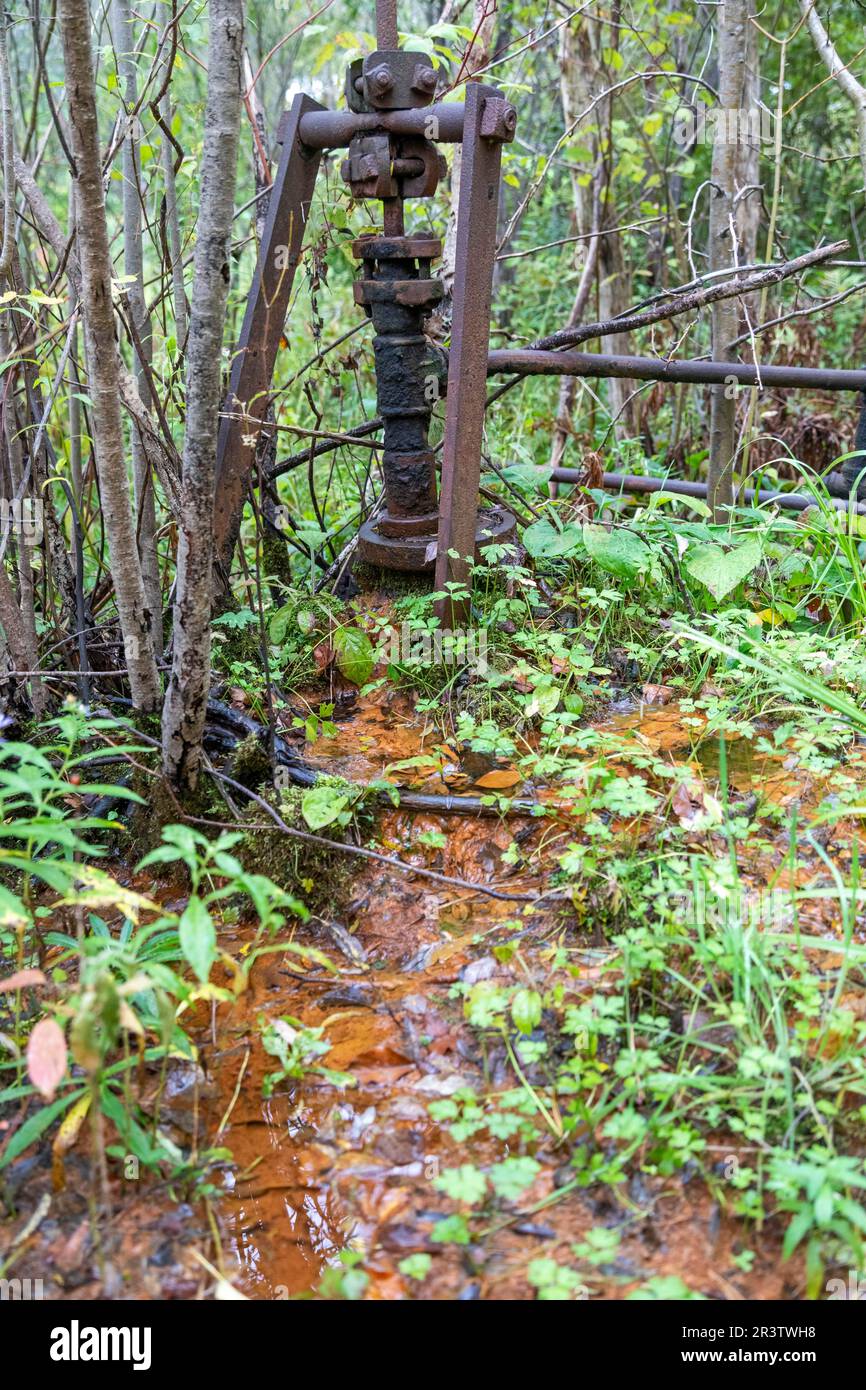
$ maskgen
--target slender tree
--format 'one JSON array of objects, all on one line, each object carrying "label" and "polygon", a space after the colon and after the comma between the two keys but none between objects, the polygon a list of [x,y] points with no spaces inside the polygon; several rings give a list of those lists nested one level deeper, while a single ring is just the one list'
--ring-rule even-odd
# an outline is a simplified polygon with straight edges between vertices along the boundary
[{"label": "slender tree", "polygon": [[82,305],[89,393],[92,401],[92,428],[117,608],[134,706],[147,711],[157,708],[160,691],[153,637],[155,615],[147,604],[139,559],[125,459],[119,387],[120,364],[112,296],[112,264],[106,219],[90,34],[90,14],[86,0],[61,0],[59,11],[64,57],[72,154],[75,164],[77,228],[82,281]]},{"label": "slender tree", "polygon": [[187,355],[187,414],[183,458],[172,667],[163,714],[163,764],[166,777],[183,792],[193,791],[197,782],[210,679],[210,624],[212,604],[213,516],[217,433],[221,395],[221,353],[229,278],[229,254],[239,133],[243,47],[243,0],[211,0],[207,91],[202,158],[202,172]]},{"label": "slender tree", "polygon": [[855,77],[847,63],[841,58],[817,11],[814,0],[800,0],[800,7],[817,50],[830,75],[853,104],[857,125],[859,149],[865,188],[866,184],[866,86]]},{"label": "slender tree", "polygon": [[[744,109],[746,81],[746,55],[749,8],[747,0],[723,0],[718,10],[717,29],[719,84],[719,107],[713,148],[709,212],[709,269],[719,271],[731,266],[737,251],[735,212],[739,165],[742,157],[738,136],[740,128],[738,113]],[[733,495],[733,470],[736,451],[736,394],[728,385],[711,387],[710,450],[708,468],[709,502],[717,521],[724,520]],[[712,310],[712,346],[714,359],[725,360],[738,330],[737,299],[731,298],[715,303]]]},{"label": "slender tree", "polygon": [[[124,270],[127,280],[126,293],[137,342],[133,352],[133,363],[140,394],[147,400],[147,375],[152,355],[152,330],[145,300],[141,203],[140,157],[138,131],[138,88],[134,32],[129,0],[113,0],[113,26],[119,73],[121,77],[127,129],[124,136],[122,161]],[[131,439],[138,547],[147,602],[152,614],[156,646],[162,646],[162,599],[156,537],[156,514],[153,478],[140,432],[133,423]]]}]

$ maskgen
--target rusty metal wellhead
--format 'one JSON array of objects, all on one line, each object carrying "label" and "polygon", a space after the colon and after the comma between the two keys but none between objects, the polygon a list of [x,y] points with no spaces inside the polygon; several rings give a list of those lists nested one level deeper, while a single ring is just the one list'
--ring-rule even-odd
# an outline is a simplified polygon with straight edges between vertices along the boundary
[{"label": "rusty metal wellhead", "polygon": [[[215,520],[218,553],[224,566],[229,565],[237,537],[236,524],[268,410],[271,380],[322,151],[346,148],[340,173],[357,197],[382,201],[382,231],[358,238],[352,249],[362,268],[353,297],[373,321],[378,407],[384,423],[384,508],[360,528],[358,547],[362,559],[394,570],[435,571],[436,586],[467,581],[471,562],[481,546],[513,538],[515,518],[503,507],[478,508],[491,301],[502,145],[514,137],[517,112],[495,87],[470,82],[464,104],[435,102],[437,74],[426,54],[399,49],[395,0],[377,0],[377,51],[349,65],[346,81],[347,111],[329,112],[305,94],[296,98],[280,127],[282,150],[272,190],[259,258],[231,374],[228,400],[220,432]],[[446,168],[440,143],[462,143],[450,351],[446,360],[425,334],[425,322],[442,297],[442,284],[431,273],[442,246],[431,236],[405,233],[404,202],[433,195]],[[444,387],[446,408],[438,501],[435,460],[428,436],[433,406]]]}]

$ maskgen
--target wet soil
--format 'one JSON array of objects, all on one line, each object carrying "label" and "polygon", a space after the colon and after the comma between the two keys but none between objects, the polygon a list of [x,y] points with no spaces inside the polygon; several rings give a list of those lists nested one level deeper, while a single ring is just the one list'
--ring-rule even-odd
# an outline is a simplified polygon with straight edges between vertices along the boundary
[{"label": "wet soil", "polygon": [[[458,981],[548,979],[557,946],[566,943],[573,971],[562,976],[565,1003],[604,987],[599,965],[608,949],[602,933],[575,927],[573,906],[545,892],[565,832],[553,821],[419,816],[393,810],[380,816],[378,843],[411,864],[537,900],[533,912],[519,916],[522,905],[363,862],[340,922],[342,950],[326,922],[313,920],[295,936],[329,954],[337,973],[277,953],[261,958],[252,969],[249,988],[233,1006],[201,1006],[193,1024],[200,1066],[173,1062],[163,1115],[181,1137],[197,1128],[199,1148],[225,1144],[233,1155],[208,1203],[179,1204],[169,1184],[114,1182],[118,1216],[107,1228],[108,1255],[101,1276],[95,1271],[84,1194],[90,1184],[85,1139],[66,1157],[64,1190],[52,1189],[50,1159],[42,1152],[18,1162],[9,1176],[22,1198],[20,1217],[7,1233],[7,1250],[41,1198],[50,1208],[19,1254],[15,1272],[46,1271],[53,1297],[196,1297],[212,1284],[193,1252],[203,1252],[241,1294],[264,1300],[309,1295],[346,1249],[360,1252],[368,1298],[529,1299],[527,1265],[540,1255],[573,1264],[572,1246],[595,1226],[615,1228],[623,1238],[613,1263],[594,1268],[586,1295],[618,1299],[653,1275],[674,1275],[713,1299],[795,1299],[804,1296],[803,1266],[779,1259],[780,1233],[773,1221],[750,1231],[720,1208],[705,1182],[689,1168],[671,1178],[634,1177],[619,1189],[572,1188],[563,1147],[549,1134],[534,1150],[541,1167],[532,1188],[492,1217],[482,1237],[463,1247],[432,1241],[435,1222],[455,1208],[430,1182],[445,1166],[496,1161],[509,1153],[506,1143],[470,1137],[459,1147],[429,1115],[429,1103],[468,1088],[480,1093],[513,1088],[515,1075],[501,1046],[483,1049],[452,989]],[[375,696],[359,701],[334,738],[321,740],[308,752],[319,767],[361,780],[381,775],[386,764],[430,751],[431,763],[416,774],[426,790],[471,786],[478,769],[460,768],[407,698],[387,705]],[[285,1016],[325,1029],[332,1046],[325,1064],[350,1074],[354,1085],[342,1091],[311,1075],[263,1099],[262,1080],[276,1063],[262,1051],[258,1025]],[[636,731],[646,747],[694,767],[696,782],[718,793],[718,758],[669,705],[614,708],[605,722],[612,729]],[[779,763],[737,746],[728,749],[728,784],[740,795],[756,785],[779,804],[820,794]],[[749,867],[757,880],[777,874],[785,855],[782,838]],[[248,948],[253,930],[244,922],[224,928],[221,944],[236,958]],[[430,1274],[420,1283],[399,1270],[406,1255],[429,1254]],[[519,956],[502,965],[492,948],[519,932]],[[502,855],[516,838],[524,856],[512,865]],[[445,833],[442,848],[420,840],[425,830]],[[736,1262],[746,1244],[755,1254],[748,1273]],[[729,1139],[717,1145],[720,1166],[732,1153]],[[816,908],[815,928],[833,929]]]}]

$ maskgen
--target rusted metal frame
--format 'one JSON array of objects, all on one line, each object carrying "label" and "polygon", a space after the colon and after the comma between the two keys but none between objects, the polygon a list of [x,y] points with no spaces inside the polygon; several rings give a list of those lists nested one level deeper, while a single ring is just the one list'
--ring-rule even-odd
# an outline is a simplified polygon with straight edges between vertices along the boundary
[{"label": "rusted metal frame", "polygon": [[302,117],[300,133],[304,145],[311,150],[323,150],[347,147],[356,134],[367,132],[383,132],[396,136],[413,136],[433,138],[439,143],[458,143],[463,139],[464,123],[464,105],[443,102],[411,109],[365,112],[318,110],[310,110]]},{"label": "rusted metal frame", "polygon": [[379,49],[397,49],[399,41],[397,18],[397,0],[376,0],[376,25],[377,45]]},{"label": "rusted metal frame", "polygon": [[[500,184],[501,142],[481,136],[485,104],[499,98],[498,89],[471,83],[467,86],[458,206],[452,327],[443,446],[435,584],[440,591],[449,583],[468,585],[476,545],[477,513],[486,388],[489,331]],[[442,605],[442,617],[446,627],[465,626],[469,601],[447,598]]]},{"label": "rusted metal frame", "polygon": [[427,547],[437,528],[435,461],[427,439],[433,400],[428,388],[431,369],[429,344],[423,332],[424,319],[443,293],[441,283],[430,276],[430,261],[440,253],[440,243],[427,237],[365,236],[353,243],[353,253],[364,261],[363,278],[355,282],[355,298],[371,315],[376,334],[374,341],[378,414],[384,420],[383,461],[386,507],[380,516],[362,525],[359,537],[359,555],[370,563],[418,571],[424,569]]},{"label": "rusted metal frame", "polygon": [[743,385],[854,391],[866,391],[866,370],[857,370],[779,366],[770,365],[758,367],[753,363],[689,359],[669,362],[660,359],[607,354],[595,354],[572,351],[511,350],[493,350],[488,353],[487,374],[562,375],[601,378],[615,377],[699,384],[725,384],[732,379]]},{"label": "rusted metal frame", "polygon": [[[707,499],[709,489],[706,483],[684,481],[614,473],[603,473],[601,483],[603,489],[641,495],[664,492],[696,499]],[[816,498],[801,494],[766,490],[745,489],[740,496],[735,496],[734,505],[738,504],[741,496],[746,502],[773,503],[786,510],[803,511],[809,507],[818,505]],[[548,476],[556,481],[571,484],[586,483],[586,474],[577,469],[554,468]],[[850,505],[848,499],[828,498],[828,503],[836,510],[847,512]],[[860,503],[853,506],[853,510],[860,515],[866,515],[866,504]]]},{"label": "rusted metal frame", "polygon": [[309,95],[296,96],[282,129],[282,149],[270,197],[269,208],[256,269],[231,370],[229,387],[218,437],[214,526],[216,557],[225,579],[228,575],[239,531],[246,492],[263,421],[267,413],[273,369],[284,324],[321,157],[320,152],[308,150],[299,137],[303,115],[323,110]]}]

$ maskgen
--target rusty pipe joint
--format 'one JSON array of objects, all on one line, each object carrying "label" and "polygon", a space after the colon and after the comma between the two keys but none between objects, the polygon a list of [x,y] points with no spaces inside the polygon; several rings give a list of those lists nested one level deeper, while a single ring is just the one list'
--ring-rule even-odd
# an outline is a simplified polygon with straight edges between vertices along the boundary
[{"label": "rusty pipe joint", "polygon": [[364,306],[377,332],[373,342],[377,389],[377,409],[384,422],[383,470],[385,485],[385,510],[361,529],[358,552],[367,562],[400,570],[421,571],[429,567],[429,546],[435,543],[438,521],[435,459],[428,440],[430,418],[439,394],[441,363],[431,361],[430,344],[423,331],[426,318],[443,294],[442,283],[429,274],[431,263],[441,253],[441,242],[427,236],[387,236],[372,234],[354,241],[352,251],[363,264],[363,271],[354,288],[356,302]]}]

